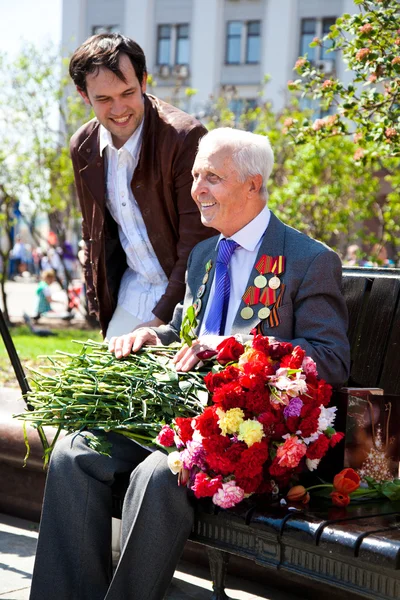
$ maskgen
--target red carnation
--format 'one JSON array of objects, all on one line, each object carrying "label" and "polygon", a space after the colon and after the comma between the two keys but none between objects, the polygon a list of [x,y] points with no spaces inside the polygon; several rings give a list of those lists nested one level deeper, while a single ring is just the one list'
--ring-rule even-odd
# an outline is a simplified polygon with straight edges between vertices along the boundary
[{"label": "red carnation", "polygon": [[221,342],[217,347],[217,351],[218,351],[216,359],[222,366],[230,362],[236,362],[241,355],[243,354],[245,347],[233,337],[229,337]]},{"label": "red carnation", "polygon": [[235,465],[230,459],[228,455],[224,453],[209,451],[206,455],[206,462],[210,470],[225,476],[230,475],[233,473]]},{"label": "red carnation", "polygon": [[300,421],[299,417],[298,417],[291,416],[286,419],[286,426],[289,431],[289,432],[294,433],[299,429],[299,425]]},{"label": "red carnation", "polygon": [[318,401],[325,406],[328,406],[329,403],[332,395],[332,387],[331,385],[326,383],[323,379],[318,382],[317,395]]},{"label": "red carnation", "polygon": [[182,417],[175,418],[175,422],[178,428],[178,433],[179,437],[184,444],[188,441],[192,439],[193,429],[191,424],[192,420],[192,416],[187,418]]},{"label": "red carnation", "polygon": [[243,489],[246,494],[250,494],[255,492],[261,484],[263,479],[262,472],[260,474],[254,477],[246,477],[236,478],[236,483],[239,487]]},{"label": "red carnation", "polygon": [[235,467],[235,476],[238,478],[248,477],[253,478],[262,472],[263,466],[268,457],[268,447],[266,442],[257,442],[250,447],[243,451],[239,463]]},{"label": "red carnation", "polygon": [[258,415],[262,413],[268,409],[270,404],[269,399],[269,394],[266,390],[262,392],[247,392],[245,405],[247,411]]},{"label": "red carnation", "polygon": [[222,485],[222,476],[220,475],[214,478],[210,478],[206,473],[201,472],[196,474],[194,483],[191,489],[194,491],[196,498],[207,497],[212,497],[218,490]]},{"label": "red carnation", "polygon": [[[287,467],[283,467],[279,465],[279,459],[276,457],[273,461],[269,468],[269,471],[270,475],[274,478],[286,477],[288,474],[288,469]],[[293,470],[289,470],[290,473]]]},{"label": "red carnation", "polygon": [[338,443],[340,443],[343,438],[345,437],[343,432],[336,432],[335,435],[334,433],[330,439],[330,445],[331,447],[335,447]]},{"label": "red carnation", "polygon": [[328,437],[324,434],[320,434],[316,441],[310,444],[307,450],[306,457],[310,459],[321,459],[326,453],[330,445],[330,441]]},{"label": "red carnation", "polygon": [[216,412],[217,408],[216,406],[213,406],[205,408],[203,413],[196,418],[196,429],[198,429],[203,437],[207,437],[214,434],[217,435],[221,434],[221,430],[218,424],[218,416]]},{"label": "red carnation", "polygon": [[241,385],[235,382],[231,382],[224,385],[216,390],[213,395],[212,399],[215,404],[220,406],[226,411],[232,408],[242,408],[245,406],[246,398],[246,393],[241,386]]},{"label": "red carnation", "polygon": [[293,345],[289,342],[277,342],[277,341],[270,344],[269,349],[269,354],[273,360],[279,360],[284,356],[291,353],[293,350]]},{"label": "red carnation", "polygon": [[174,445],[174,441],[175,433],[171,427],[167,425],[164,425],[159,433],[157,437],[157,442],[161,445],[165,447],[170,447]]},{"label": "red carnation", "polygon": [[303,418],[300,423],[299,429],[303,437],[307,438],[317,431],[318,427],[318,421],[321,411],[319,407],[317,408],[310,406],[310,410],[308,410],[307,417]]},{"label": "red carnation", "polygon": [[305,356],[305,352],[300,346],[296,346],[290,355],[285,356],[282,358],[280,366],[292,369],[300,369],[302,365]]},{"label": "red carnation", "polygon": [[268,336],[259,335],[255,335],[252,342],[252,346],[254,349],[264,353],[267,356],[269,356],[269,349],[270,347],[269,340]]},{"label": "red carnation", "polygon": [[288,433],[288,429],[285,423],[280,422],[275,425],[273,433],[271,435],[271,439],[280,441],[282,437]]},{"label": "red carnation", "polygon": [[212,393],[217,389],[227,383],[230,383],[234,381],[237,381],[241,373],[241,371],[236,367],[229,365],[222,370],[222,371],[215,373],[210,372],[205,376],[204,380],[208,390]]},{"label": "red carnation", "polygon": [[219,453],[221,454],[230,446],[231,442],[228,436],[216,435],[213,434],[208,437],[203,438],[202,445],[206,453]]}]

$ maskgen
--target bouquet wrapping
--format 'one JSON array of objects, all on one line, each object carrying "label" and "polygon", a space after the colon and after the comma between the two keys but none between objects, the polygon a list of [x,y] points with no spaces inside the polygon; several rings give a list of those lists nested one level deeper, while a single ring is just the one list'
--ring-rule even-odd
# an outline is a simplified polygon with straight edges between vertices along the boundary
[{"label": "bouquet wrapping", "polygon": [[188,485],[197,498],[211,497],[214,504],[228,509],[254,493],[277,494],[293,483],[304,469],[315,470],[330,447],[334,446],[344,437],[334,429],[336,407],[329,407],[332,390],[330,385],[318,377],[316,364],[300,347],[256,334],[252,341],[244,345],[232,337],[225,340],[218,346],[215,358],[218,364],[204,379],[212,402],[196,417],[176,418],[171,426],[165,424],[157,438],[158,443],[169,450],[168,462],[172,471],[178,475],[179,483]]}]

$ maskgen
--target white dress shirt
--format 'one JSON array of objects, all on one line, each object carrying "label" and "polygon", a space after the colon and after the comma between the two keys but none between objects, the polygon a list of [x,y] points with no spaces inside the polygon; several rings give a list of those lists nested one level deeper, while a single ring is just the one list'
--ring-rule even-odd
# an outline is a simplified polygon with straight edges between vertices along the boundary
[{"label": "white dress shirt", "polygon": [[[251,271],[256,260],[263,236],[268,226],[270,219],[270,211],[266,205],[265,207],[257,216],[244,227],[229,238],[233,240],[239,244],[232,256],[228,267],[230,278],[230,291],[229,302],[224,333],[226,335],[230,335],[233,323],[240,305],[242,297],[245,291]],[[210,293],[200,331],[200,335],[204,335],[204,330],[207,317],[213,300],[215,289],[215,276],[211,286]],[[220,235],[217,246],[217,248],[220,241],[224,236]]]},{"label": "white dress shirt", "polygon": [[152,310],[164,293],[168,283],[168,279],[164,272],[152,247],[142,215],[131,188],[131,181],[139,159],[142,140],[143,122],[121,148],[117,150],[113,144],[110,132],[100,125],[100,155],[105,149],[107,161],[106,186],[107,190],[106,204],[113,218],[117,222],[120,241],[126,255],[128,266],[122,278],[118,294],[118,305],[143,322],[150,320],[154,318]]}]

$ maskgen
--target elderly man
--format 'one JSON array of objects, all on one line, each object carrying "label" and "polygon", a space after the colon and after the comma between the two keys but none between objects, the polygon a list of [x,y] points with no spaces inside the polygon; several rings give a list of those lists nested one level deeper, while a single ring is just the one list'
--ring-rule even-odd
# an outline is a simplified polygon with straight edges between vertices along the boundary
[{"label": "elderly man", "polygon": [[[273,167],[273,155],[267,137],[229,129],[218,129],[202,138],[194,165],[192,195],[200,211],[203,224],[221,231],[221,236],[198,244],[189,258],[185,302],[176,307],[171,324],[154,329],[142,328],[111,341],[110,348],[119,357],[137,350],[144,344],[167,344],[178,339],[183,310],[193,304],[199,319],[199,340],[190,347],[183,346],[175,358],[176,368],[186,372],[198,362],[197,352],[206,348],[215,348],[224,336],[233,333],[247,336],[253,327],[265,334],[300,344],[317,363],[320,375],[336,386],[346,380],[349,362],[349,348],[346,336],[346,307],[340,291],[341,265],[338,256],[328,248],[280,222],[267,208],[265,185]],[[192,525],[193,510],[185,488],[177,486],[176,479],[168,469],[165,455],[157,451],[148,456],[142,448],[122,436],[112,435],[112,457],[101,456],[87,446],[85,439],[77,434],[65,438],[57,444],[50,464],[31,594],[31,600],[53,599],[55,589],[59,600],[161,600],[166,591]],[[130,484],[125,498],[122,517],[121,556],[113,578],[110,571],[111,489],[115,473],[131,471]]]}]

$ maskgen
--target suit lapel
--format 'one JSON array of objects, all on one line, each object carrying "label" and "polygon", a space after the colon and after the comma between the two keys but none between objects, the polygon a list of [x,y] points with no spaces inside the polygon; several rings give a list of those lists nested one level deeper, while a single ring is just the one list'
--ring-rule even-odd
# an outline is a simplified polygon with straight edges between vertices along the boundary
[{"label": "suit lapel", "polygon": [[[254,280],[258,273],[254,266],[263,254],[274,256],[284,255],[285,235],[285,226],[271,211],[270,221],[264,235],[254,264],[249,276],[246,289],[250,286],[254,285]],[[257,313],[261,305],[256,305],[252,318],[246,320],[241,317],[241,311],[247,305],[241,300],[238,311],[233,323],[233,331],[236,333],[248,334],[260,321]]]}]

